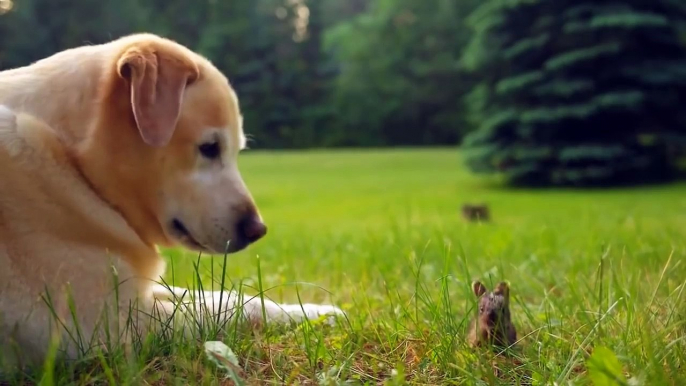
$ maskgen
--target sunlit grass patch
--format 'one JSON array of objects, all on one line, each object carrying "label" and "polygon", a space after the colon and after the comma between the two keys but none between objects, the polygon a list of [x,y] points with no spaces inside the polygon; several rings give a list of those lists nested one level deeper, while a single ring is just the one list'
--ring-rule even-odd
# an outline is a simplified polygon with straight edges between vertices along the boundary
[{"label": "sunlit grass patch", "polygon": [[[202,342],[219,339],[234,351],[246,384],[440,384],[589,384],[589,359],[597,347],[607,347],[615,357],[598,363],[619,363],[625,381],[643,385],[686,384],[686,266],[686,185],[657,186],[623,190],[585,191],[563,190],[509,190],[470,176],[462,168],[458,153],[452,149],[402,150],[272,153],[248,152],[240,158],[241,170],[271,230],[264,240],[237,255],[207,257],[180,250],[164,250],[170,269],[164,279],[171,284],[219,289],[223,275],[225,287],[239,289],[249,295],[263,295],[275,301],[336,303],[349,316],[332,327],[318,320],[295,326],[269,326],[257,329],[237,324],[213,330],[190,342],[162,336],[144,343],[133,361],[117,353],[88,359],[74,366],[55,365],[54,384],[101,384],[113,379],[119,384],[226,384],[226,373],[206,358]],[[520,341],[509,356],[497,356],[486,350],[470,350],[464,340],[476,303],[469,284],[477,277],[490,285],[504,279],[511,283],[511,309]],[[487,202],[492,214],[492,222],[470,224],[459,216],[464,202]],[[35,383],[45,374],[39,371],[36,375],[11,377],[10,384]]]}]

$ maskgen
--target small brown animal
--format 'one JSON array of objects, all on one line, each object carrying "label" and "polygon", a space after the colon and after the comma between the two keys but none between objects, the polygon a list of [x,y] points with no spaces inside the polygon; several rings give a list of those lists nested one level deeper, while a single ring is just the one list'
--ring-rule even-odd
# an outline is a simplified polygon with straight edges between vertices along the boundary
[{"label": "small brown animal", "polygon": [[478,221],[490,221],[490,214],[488,206],[484,204],[477,205],[467,204],[462,205],[462,214],[464,219],[471,222]]},{"label": "small brown animal", "polygon": [[509,287],[507,283],[503,282],[499,283],[493,292],[488,291],[485,285],[478,281],[473,281],[472,288],[474,293],[478,299],[478,310],[477,317],[472,321],[468,335],[468,342],[473,348],[485,344],[497,347],[504,347],[513,346],[517,340],[517,336],[515,328],[511,320],[511,316],[509,306]]}]

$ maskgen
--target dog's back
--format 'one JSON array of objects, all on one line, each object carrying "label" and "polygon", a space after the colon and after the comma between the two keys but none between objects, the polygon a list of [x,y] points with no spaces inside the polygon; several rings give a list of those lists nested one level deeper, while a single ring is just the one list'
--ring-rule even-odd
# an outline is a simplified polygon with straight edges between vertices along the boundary
[{"label": "dog's back", "polygon": [[[6,107],[0,105],[0,268],[0,356],[0,362],[13,364],[18,361],[14,350],[20,347],[23,361],[40,361],[48,348],[52,333],[57,331],[69,356],[74,357],[80,343],[73,342],[64,327],[71,329],[71,335],[76,336],[76,325],[69,314],[69,297],[77,306],[79,334],[86,340],[82,343],[86,347],[102,316],[104,307],[112,307],[110,323],[126,327],[114,309],[119,305],[114,304],[117,295],[126,303],[136,295],[133,283],[121,284],[132,276],[125,264],[120,264],[115,250],[109,262],[92,257],[103,255],[99,246],[72,248],[79,241],[73,239],[74,233],[97,242],[97,229],[88,229],[79,223],[79,210],[70,210],[80,205],[86,208],[93,198],[81,193],[89,191],[66,165],[66,154],[60,151],[50,127],[34,117],[24,114],[15,114]],[[68,187],[70,196],[63,195]],[[61,320],[57,324],[57,314]]]}]

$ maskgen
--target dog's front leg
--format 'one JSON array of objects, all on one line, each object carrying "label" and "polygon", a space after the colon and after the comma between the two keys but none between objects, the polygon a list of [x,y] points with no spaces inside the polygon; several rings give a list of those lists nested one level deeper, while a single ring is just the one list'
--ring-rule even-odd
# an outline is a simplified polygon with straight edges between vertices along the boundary
[{"label": "dog's front leg", "polygon": [[252,323],[258,324],[266,319],[266,323],[276,323],[301,322],[307,319],[315,319],[327,315],[329,323],[333,323],[336,316],[346,316],[342,310],[332,305],[306,303],[302,304],[281,304],[259,296],[251,296],[233,291],[194,291],[178,287],[165,287],[158,284],[153,291],[155,297],[159,300],[169,302],[164,308],[169,308],[172,302],[177,310],[184,313],[193,312],[195,318],[202,318],[209,316],[214,320],[225,320],[235,316],[240,309],[242,316]]},{"label": "dog's front leg", "polygon": [[332,305],[307,303],[299,304],[281,304],[262,297],[243,295],[243,313],[249,320],[258,323],[266,319],[266,323],[283,323],[294,322],[299,323],[306,319],[310,320],[317,319],[322,316],[328,316],[327,320],[330,324],[334,323],[337,316],[345,316],[345,313],[340,309]]}]

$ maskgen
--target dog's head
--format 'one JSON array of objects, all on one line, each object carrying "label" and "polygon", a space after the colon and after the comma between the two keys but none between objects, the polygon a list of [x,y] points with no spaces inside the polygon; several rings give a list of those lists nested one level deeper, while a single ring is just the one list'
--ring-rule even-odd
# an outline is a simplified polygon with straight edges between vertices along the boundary
[{"label": "dog's head", "polygon": [[99,179],[109,183],[109,200],[123,211],[138,233],[157,244],[175,245],[179,243],[194,250],[215,253],[236,252],[266,235],[266,227],[238,170],[237,157],[245,145],[241,114],[237,97],[227,79],[208,60],[173,42],[153,36],[142,35],[129,38],[116,55],[111,73],[107,104],[112,106],[103,118],[97,147],[107,155],[110,175]]}]

